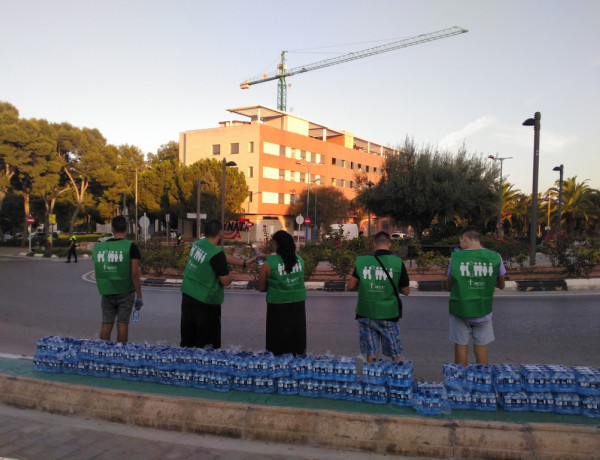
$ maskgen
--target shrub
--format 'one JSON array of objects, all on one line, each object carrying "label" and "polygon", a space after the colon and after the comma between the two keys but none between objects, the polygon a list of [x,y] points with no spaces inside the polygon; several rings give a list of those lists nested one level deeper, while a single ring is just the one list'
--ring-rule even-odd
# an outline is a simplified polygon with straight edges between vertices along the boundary
[{"label": "shrub", "polygon": [[563,273],[569,276],[580,277],[587,277],[593,268],[600,263],[600,239],[596,238],[590,238],[578,239],[562,234],[549,236],[544,242],[543,251],[548,255],[553,266],[559,266],[564,268]]},{"label": "shrub", "polygon": [[481,242],[483,246],[500,254],[505,265],[511,265],[516,262],[518,263],[517,257],[522,254],[528,254],[528,249],[526,244],[507,236],[500,238],[494,235],[486,235],[481,238]]}]

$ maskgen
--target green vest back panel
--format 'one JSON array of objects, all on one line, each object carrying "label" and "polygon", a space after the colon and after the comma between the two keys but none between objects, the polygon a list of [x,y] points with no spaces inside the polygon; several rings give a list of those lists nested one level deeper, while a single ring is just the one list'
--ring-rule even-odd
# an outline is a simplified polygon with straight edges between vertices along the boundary
[{"label": "green vest back panel", "polygon": [[278,304],[298,302],[306,300],[306,289],[304,283],[304,261],[300,256],[296,256],[298,260],[291,273],[286,273],[284,262],[280,255],[273,255],[266,259],[270,268],[270,275],[268,279],[268,288],[266,298],[266,302]]},{"label": "green vest back panel", "polygon": [[[356,271],[359,277],[358,294],[358,300],[356,309],[356,313],[361,316],[373,319],[390,319],[399,316],[398,300],[393,287],[384,271],[374,256],[370,255],[368,256],[358,256],[356,264]],[[401,274],[402,264],[402,260],[396,256],[391,255],[378,256],[392,278],[397,287]]]},{"label": "green vest back panel", "polygon": [[204,303],[218,305],[222,304],[224,300],[224,289],[210,264],[211,257],[223,251],[205,238],[195,241],[192,246],[184,273],[181,289],[182,292]]},{"label": "green vest back panel", "polygon": [[92,257],[95,264],[95,275],[98,288],[101,295],[108,295],[129,293],[135,290],[131,277],[131,264],[130,255],[131,241],[124,239],[113,241],[107,241],[96,244],[93,251]]},{"label": "green vest back panel", "polygon": [[449,307],[450,313],[456,316],[466,318],[482,317],[492,312],[493,295],[497,280],[501,259],[496,252],[486,249],[455,251],[451,257],[452,266],[450,274],[451,284]]}]

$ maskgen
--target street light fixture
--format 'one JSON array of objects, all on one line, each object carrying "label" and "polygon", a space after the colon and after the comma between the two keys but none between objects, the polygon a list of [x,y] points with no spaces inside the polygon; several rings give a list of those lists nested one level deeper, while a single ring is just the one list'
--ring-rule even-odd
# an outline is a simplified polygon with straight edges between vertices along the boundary
[{"label": "street light fixture", "polygon": [[224,230],[225,226],[224,222],[225,214],[225,199],[226,177],[226,167],[237,166],[237,164],[233,161],[227,162],[224,157],[222,164],[222,180],[221,203],[221,248],[223,247],[224,241]]},{"label": "street light fixture", "polygon": [[537,226],[537,205],[538,183],[539,161],[539,146],[541,114],[540,112],[535,112],[534,117],[526,120],[521,124],[524,126],[534,126],[534,150],[533,173],[532,198],[531,220],[530,227],[530,266],[535,265],[536,259],[536,248]]},{"label": "street light fixture", "polygon": [[558,208],[558,218],[557,233],[561,233],[562,213],[562,201],[563,181],[563,177],[564,167],[562,163],[561,165],[553,168],[553,171],[559,171],[559,185]]},{"label": "street light fixture", "polygon": [[315,202],[314,223],[314,237],[313,239],[316,244],[317,241],[317,196],[318,198],[317,191],[318,191],[317,182],[321,183],[320,182],[320,177],[319,179],[315,179],[313,182],[315,183]]},{"label": "street light fixture", "polygon": [[201,218],[200,214],[201,210],[201,185],[203,185],[207,184],[207,182],[203,180],[199,179],[197,183],[197,206],[196,213],[197,239],[200,239],[201,231]]},{"label": "street light fixture", "polygon": [[[370,211],[371,210],[367,209],[368,215],[368,234],[367,236],[371,237],[371,220]],[[371,181],[370,180],[367,184],[369,188],[369,189],[374,185],[376,185]]]},{"label": "street light fixture", "polygon": [[[309,213],[309,208],[310,186],[310,171],[311,163],[307,163],[297,162],[295,163],[302,166],[307,166],[308,170],[307,185],[307,190],[306,211],[306,217],[308,217]],[[305,228],[305,245],[308,241],[308,225],[306,225]]]},{"label": "street light fixture", "polygon": [[501,233],[502,211],[502,205],[503,183],[503,161],[508,159],[512,159],[514,157],[500,157],[497,155],[489,155],[488,158],[494,161],[500,161],[500,181],[499,202],[498,233],[499,237]]}]

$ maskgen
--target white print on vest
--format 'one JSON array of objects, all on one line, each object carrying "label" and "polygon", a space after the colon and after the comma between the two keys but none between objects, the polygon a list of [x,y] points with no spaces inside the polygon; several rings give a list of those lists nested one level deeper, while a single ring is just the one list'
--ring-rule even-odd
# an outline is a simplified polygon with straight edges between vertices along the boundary
[{"label": "white print on vest", "polygon": [[[293,274],[298,272],[302,270],[302,268],[300,262],[297,262],[292,269],[292,271],[288,274]],[[280,276],[283,276],[285,272],[285,264],[280,263],[277,268]]]},{"label": "white print on vest", "polygon": [[99,251],[97,255],[97,258],[98,262],[123,262],[123,251],[108,251],[104,250],[106,251]]},{"label": "white print on vest", "polygon": [[207,253],[203,250],[195,246],[193,246],[189,257],[201,263],[203,263],[206,257]]},{"label": "white print on vest", "polygon": [[482,276],[493,276],[493,265],[491,262],[488,264],[480,262],[460,262],[460,269],[461,277]]},{"label": "white print on vest", "polygon": [[[372,270],[375,269],[375,280],[383,280],[388,278],[385,272],[381,266],[365,266],[362,271],[363,279],[368,280],[366,279],[372,280]],[[393,268],[389,268],[388,271],[389,275],[393,278]]]}]

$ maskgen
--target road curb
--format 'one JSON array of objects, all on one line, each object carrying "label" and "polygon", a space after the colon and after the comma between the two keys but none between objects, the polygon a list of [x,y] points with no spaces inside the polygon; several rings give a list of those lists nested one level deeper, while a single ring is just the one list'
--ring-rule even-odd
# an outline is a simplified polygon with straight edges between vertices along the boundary
[{"label": "road curb", "polygon": [[165,430],[224,436],[249,440],[257,440],[370,452],[392,455],[424,456],[442,458],[595,458],[600,449],[600,427],[546,423],[508,422],[375,414],[318,409],[262,405],[177,396],[169,396],[40,380],[33,378],[0,374],[0,402],[7,405],[60,414],[95,418],[131,425]]},{"label": "road curb", "polygon": [[[505,291],[510,292],[570,291],[577,291],[600,290],[600,279],[570,279],[565,280],[539,280],[517,281],[506,281]],[[410,281],[410,290],[424,292],[441,292],[445,291],[445,281],[437,280],[439,281]],[[345,291],[345,282],[339,281],[315,282],[308,281],[305,284],[307,290],[322,290],[330,292],[341,292]],[[182,281],[179,279],[162,279],[142,278],[142,285],[149,286],[180,287]],[[257,288],[256,281],[233,281],[227,289],[251,290]]]}]

